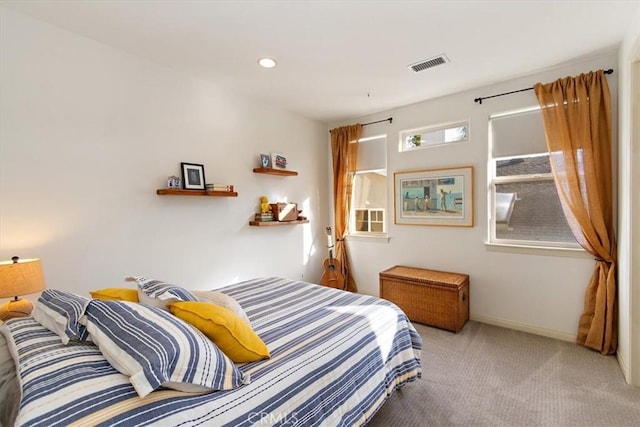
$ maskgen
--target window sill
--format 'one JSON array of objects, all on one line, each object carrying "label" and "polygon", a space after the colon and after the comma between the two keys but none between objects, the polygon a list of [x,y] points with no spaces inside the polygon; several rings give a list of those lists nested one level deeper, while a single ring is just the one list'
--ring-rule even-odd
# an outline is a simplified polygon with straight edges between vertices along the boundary
[{"label": "window sill", "polygon": [[345,237],[348,241],[363,242],[386,243],[390,242],[390,237],[386,234],[367,235],[363,234],[349,234]]},{"label": "window sill", "polygon": [[515,253],[531,255],[557,256],[579,258],[592,258],[594,257],[582,248],[543,247],[509,244],[485,242],[486,249],[490,251]]}]

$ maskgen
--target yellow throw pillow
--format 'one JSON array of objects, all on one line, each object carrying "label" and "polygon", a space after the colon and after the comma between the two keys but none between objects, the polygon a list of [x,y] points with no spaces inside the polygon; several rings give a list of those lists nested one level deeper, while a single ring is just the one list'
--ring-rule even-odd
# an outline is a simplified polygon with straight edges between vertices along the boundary
[{"label": "yellow throw pillow", "polygon": [[106,300],[111,300],[128,301],[137,303],[139,302],[137,289],[125,288],[106,288],[89,292],[93,299]]},{"label": "yellow throw pillow", "polygon": [[209,302],[183,301],[169,304],[169,310],[177,317],[189,323],[202,332],[228,356],[233,362],[251,362],[270,357],[267,346],[245,321],[228,309]]}]

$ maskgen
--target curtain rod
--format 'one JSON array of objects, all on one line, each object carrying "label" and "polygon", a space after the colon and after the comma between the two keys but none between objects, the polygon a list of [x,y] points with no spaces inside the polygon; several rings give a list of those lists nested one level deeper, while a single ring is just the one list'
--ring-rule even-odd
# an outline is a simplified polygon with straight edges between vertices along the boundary
[{"label": "curtain rod", "polygon": [[393,119],[394,118],[390,117],[389,118],[382,120],[370,122],[368,123],[362,124],[362,126],[366,126],[369,125],[383,122],[387,121],[391,124]]},{"label": "curtain rod", "polygon": [[[484,99],[486,99],[503,96],[508,95],[515,93],[527,91],[535,89],[533,87],[529,87],[529,88],[522,89],[508,92],[484,97],[474,98],[474,102],[481,104]],[[612,74],[614,70],[612,69],[608,69],[604,71],[604,74]]]},{"label": "curtain rod", "polygon": [[[378,123],[384,122],[388,121],[391,125],[393,119],[394,118],[390,117],[389,118],[381,120],[371,122],[363,124],[361,125],[364,126],[365,126]],[[328,132],[331,133],[331,130]]]}]

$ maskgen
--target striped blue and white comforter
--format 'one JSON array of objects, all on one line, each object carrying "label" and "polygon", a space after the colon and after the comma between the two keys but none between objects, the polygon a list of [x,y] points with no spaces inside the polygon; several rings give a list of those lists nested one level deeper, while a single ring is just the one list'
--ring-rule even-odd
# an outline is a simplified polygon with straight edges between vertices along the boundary
[{"label": "striped blue and white comforter", "polygon": [[240,370],[250,374],[251,383],[232,390],[201,394],[192,394],[170,390],[158,390],[140,399],[127,378],[111,367],[97,347],[90,343],[74,343],[64,346],[58,337],[30,318],[14,319],[2,326],[17,360],[18,376],[22,385],[22,398],[16,425],[186,425],[245,426],[251,425],[348,426],[365,425],[396,388],[421,377],[420,353],[422,341],[404,314],[394,305],[378,298],[349,293],[303,282],[279,278],[262,278],[239,283],[219,290],[237,299],[248,315],[254,329],[267,345],[272,358],[239,366]]}]

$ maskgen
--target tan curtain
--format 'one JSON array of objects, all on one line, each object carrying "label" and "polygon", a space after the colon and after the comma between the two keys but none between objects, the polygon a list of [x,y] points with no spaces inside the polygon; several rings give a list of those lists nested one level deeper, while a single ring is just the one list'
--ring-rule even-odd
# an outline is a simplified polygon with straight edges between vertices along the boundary
[{"label": "tan curtain", "polygon": [[333,162],[334,199],[335,231],[336,240],[335,251],[335,258],[340,262],[345,280],[345,289],[352,292],[357,292],[357,286],[350,272],[350,263],[344,238],[348,230],[349,213],[351,209],[353,184],[356,168],[358,148],[358,144],[362,131],[362,124],[353,125],[336,128],[330,131],[331,135],[332,156]]},{"label": "tan curtain", "polygon": [[616,246],[613,225],[611,121],[610,92],[605,74],[601,71],[564,78],[548,84],[537,83],[534,87],[541,108],[553,174],[564,212],[575,237],[581,246],[595,257],[595,268],[586,291],[584,307],[579,323],[577,338],[577,343],[607,354],[615,353],[617,346],[616,265]]}]

